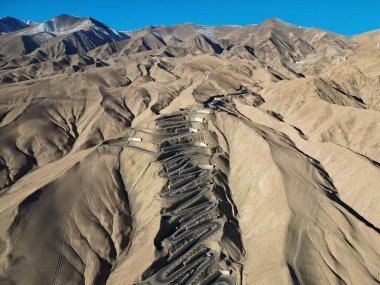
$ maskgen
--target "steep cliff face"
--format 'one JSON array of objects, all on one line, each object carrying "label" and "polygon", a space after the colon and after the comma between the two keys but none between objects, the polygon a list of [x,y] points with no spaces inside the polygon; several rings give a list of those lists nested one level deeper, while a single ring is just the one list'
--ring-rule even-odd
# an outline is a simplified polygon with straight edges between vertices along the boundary
[{"label": "steep cliff face", "polygon": [[63,15],[0,36],[0,284],[183,284],[194,282],[205,284],[380,284],[380,191],[380,96],[380,38],[377,31],[349,38],[313,28],[305,29],[272,18],[258,25],[212,27],[189,24],[168,27],[154,26],[131,32],[118,32],[93,19]]}]

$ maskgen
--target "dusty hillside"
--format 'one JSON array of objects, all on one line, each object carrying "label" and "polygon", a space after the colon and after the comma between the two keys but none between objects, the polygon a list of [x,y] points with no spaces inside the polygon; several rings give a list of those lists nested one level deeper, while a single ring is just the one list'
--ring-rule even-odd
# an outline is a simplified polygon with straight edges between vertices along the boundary
[{"label": "dusty hillside", "polygon": [[250,26],[203,26],[188,24],[167,27],[153,26],[134,31],[118,32],[93,19],[60,15],[42,23],[20,27],[0,36],[0,284],[305,284],[380,284],[380,45],[380,33],[376,31],[349,38],[314,28],[302,28],[274,19]]}]

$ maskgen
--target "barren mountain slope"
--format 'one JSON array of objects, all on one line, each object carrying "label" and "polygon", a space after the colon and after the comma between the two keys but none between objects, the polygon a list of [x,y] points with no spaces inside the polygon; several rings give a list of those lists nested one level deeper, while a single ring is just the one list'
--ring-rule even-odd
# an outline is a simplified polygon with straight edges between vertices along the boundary
[{"label": "barren mountain slope", "polygon": [[258,25],[209,27],[190,24],[152,27],[123,33],[115,31],[94,19],[62,15],[0,37],[0,284],[322,284],[380,284],[380,96],[380,52],[378,31],[349,38],[314,28],[304,29],[272,18]]}]

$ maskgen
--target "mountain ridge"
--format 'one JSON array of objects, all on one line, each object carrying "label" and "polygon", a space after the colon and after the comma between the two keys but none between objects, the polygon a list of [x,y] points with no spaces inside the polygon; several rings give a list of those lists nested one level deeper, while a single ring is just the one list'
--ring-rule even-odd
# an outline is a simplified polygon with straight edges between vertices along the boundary
[{"label": "mountain ridge", "polygon": [[24,21],[8,16],[1,18],[0,19],[0,36],[1,34],[5,34],[11,32],[12,32],[25,28],[29,26],[29,24]]},{"label": "mountain ridge", "polygon": [[[269,19],[256,25],[236,26],[210,26],[191,24],[182,24],[171,26],[150,26],[123,34],[112,29],[90,17],[83,18],[62,14],[46,21],[0,37],[0,52],[3,56],[0,62],[1,69],[13,69],[18,66],[25,69],[30,64],[67,56],[78,55],[82,58],[80,68],[71,66],[70,69],[78,70],[86,66],[85,61],[93,65],[98,60],[102,66],[112,56],[117,56],[121,53],[130,54],[145,52],[157,52],[172,56],[184,56],[188,54],[205,53],[215,53],[228,57],[234,57],[249,58],[261,61],[280,69],[289,64],[293,64],[309,56],[326,57],[333,57],[339,54],[343,55],[350,52],[351,39],[314,28],[308,29],[302,28],[289,24],[277,19]],[[98,56],[89,60],[92,51],[101,47],[103,58]],[[3,81],[18,81],[13,75],[2,75]],[[101,46],[110,44],[117,41],[117,52],[113,47],[109,49]],[[334,47],[328,43],[329,52],[325,54],[327,40],[338,44]],[[28,71],[27,74],[19,75],[23,78],[31,78],[35,76]],[[293,71],[293,75],[297,76],[306,71]],[[104,55],[106,50],[113,50],[111,54]],[[16,46],[13,53],[8,47]],[[281,62],[275,61],[278,55]]]},{"label": "mountain ridge", "polygon": [[91,18],[60,15],[38,24],[0,36],[0,284],[46,284],[195,284],[262,285],[378,284],[380,280],[380,191],[380,47],[377,32],[348,37],[315,28],[303,28],[272,19],[249,26],[211,26],[188,24],[169,26],[150,26],[130,32],[121,33]]}]

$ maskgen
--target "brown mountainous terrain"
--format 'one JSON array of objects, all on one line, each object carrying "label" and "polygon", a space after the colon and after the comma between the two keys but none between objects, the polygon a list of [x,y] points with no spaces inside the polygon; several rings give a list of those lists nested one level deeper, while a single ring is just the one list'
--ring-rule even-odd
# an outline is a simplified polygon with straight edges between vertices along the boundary
[{"label": "brown mountainous terrain", "polygon": [[315,28],[301,28],[273,18],[257,25],[239,26],[206,26],[191,24],[168,26],[150,26],[134,31],[118,32],[94,19],[60,15],[44,22],[12,28],[6,27],[0,39],[0,284],[305,284],[380,284],[380,34],[379,30],[348,38]]}]

